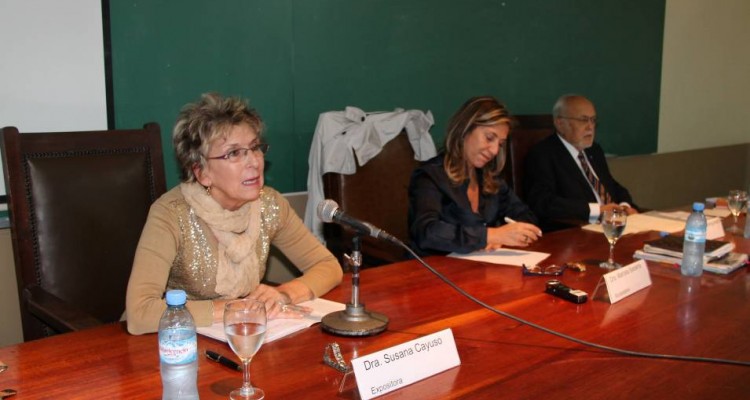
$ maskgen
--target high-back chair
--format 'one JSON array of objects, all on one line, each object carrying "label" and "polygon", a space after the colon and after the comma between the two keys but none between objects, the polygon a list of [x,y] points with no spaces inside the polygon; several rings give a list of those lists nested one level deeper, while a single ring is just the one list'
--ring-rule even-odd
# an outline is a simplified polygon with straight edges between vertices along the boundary
[{"label": "high-back chair", "polygon": [[38,133],[21,133],[14,127],[3,128],[1,144],[24,338],[26,341],[58,333],[72,331],[119,320],[125,308],[125,294],[135,251],[150,206],[166,189],[160,131],[158,124],[151,123],[138,130]]},{"label": "high-back chair", "polygon": [[526,156],[528,152],[532,147],[543,139],[554,133],[555,130],[552,117],[549,113],[542,115],[521,115],[515,116],[516,122],[516,126],[512,129],[508,143],[508,159],[504,174],[518,196],[523,198],[523,167]]},{"label": "high-back chair", "polygon": [[[323,174],[324,193],[326,198],[336,201],[347,214],[370,223],[386,231],[404,242],[408,244],[408,187],[411,174],[419,163],[415,157],[406,132],[402,132],[384,146],[379,154],[364,165],[358,167],[356,173],[350,175],[334,173]],[[365,236],[362,241],[363,267],[369,267],[407,259],[404,250],[394,245]],[[353,233],[336,224],[324,224],[324,235],[328,248],[341,260],[342,254],[351,252]]]}]

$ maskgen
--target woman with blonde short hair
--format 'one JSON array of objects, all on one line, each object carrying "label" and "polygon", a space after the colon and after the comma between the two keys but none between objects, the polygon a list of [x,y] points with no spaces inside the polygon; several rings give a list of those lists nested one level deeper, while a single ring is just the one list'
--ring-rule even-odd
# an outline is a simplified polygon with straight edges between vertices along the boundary
[{"label": "woman with blonde short hair", "polygon": [[[181,174],[181,183],[158,199],[151,208],[137,248],[126,297],[126,316],[129,333],[138,334],[157,331],[159,319],[166,306],[162,296],[169,289],[184,289],[188,296],[187,306],[199,327],[222,321],[224,305],[229,300],[247,297],[265,302],[269,317],[300,317],[300,313],[287,305],[312,299],[329,291],[341,281],[342,269],[332,254],[314,238],[280,193],[264,184],[265,155],[269,148],[262,136],[264,126],[259,115],[240,98],[206,94],[198,102],[185,106],[179,116],[173,132],[173,143]],[[276,287],[262,284],[270,245],[276,246],[303,272],[302,276]]]}]

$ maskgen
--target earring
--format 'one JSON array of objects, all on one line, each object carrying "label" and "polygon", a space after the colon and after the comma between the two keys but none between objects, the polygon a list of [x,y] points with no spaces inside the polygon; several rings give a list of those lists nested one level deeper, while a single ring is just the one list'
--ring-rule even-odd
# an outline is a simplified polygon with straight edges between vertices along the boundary
[{"label": "earring", "polygon": [[206,195],[211,196],[211,187],[206,185],[205,190]]}]

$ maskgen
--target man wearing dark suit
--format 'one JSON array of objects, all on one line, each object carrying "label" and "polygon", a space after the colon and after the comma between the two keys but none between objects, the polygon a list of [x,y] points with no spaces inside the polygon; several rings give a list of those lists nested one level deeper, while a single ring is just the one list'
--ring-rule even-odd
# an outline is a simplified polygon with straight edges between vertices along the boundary
[{"label": "man wearing dark suit", "polygon": [[563,95],[556,103],[553,109],[553,115],[556,132],[532,147],[525,160],[524,173],[524,188],[525,200],[540,220],[542,228],[548,231],[570,226],[572,222],[595,222],[604,210],[621,207],[629,214],[637,213],[628,190],[617,182],[610,173],[602,148],[594,142],[596,123],[596,112],[593,103],[583,96],[575,95]]}]

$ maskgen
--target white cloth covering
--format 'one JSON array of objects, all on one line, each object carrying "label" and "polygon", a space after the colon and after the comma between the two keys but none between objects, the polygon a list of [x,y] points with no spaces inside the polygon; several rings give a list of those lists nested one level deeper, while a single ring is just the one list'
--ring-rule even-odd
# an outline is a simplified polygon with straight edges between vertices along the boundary
[{"label": "white cloth covering", "polygon": [[435,123],[430,111],[396,109],[392,112],[367,113],[358,108],[349,106],[343,111],[334,111],[322,113],[319,118],[312,142],[309,157],[309,168],[307,184],[308,190],[308,197],[305,214],[305,223],[314,235],[324,242],[322,222],[317,214],[317,206],[324,198],[322,175],[331,172],[345,174],[352,174],[356,172],[356,159],[360,166],[365,164],[379,153],[385,144],[397,136],[402,130],[406,131],[417,160],[424,161],[436,156],[436,149],[428,129]]}]

